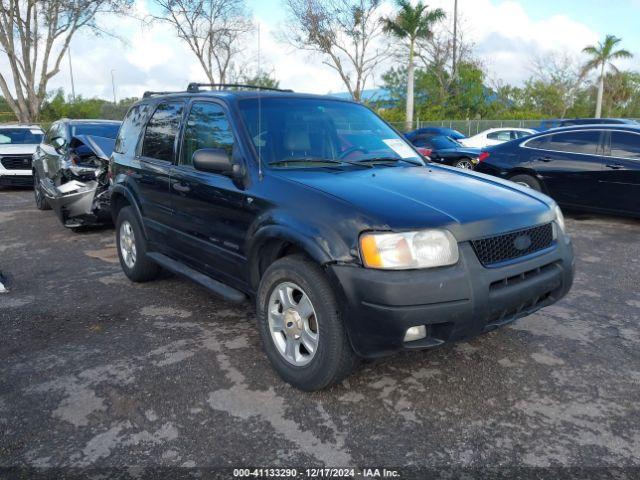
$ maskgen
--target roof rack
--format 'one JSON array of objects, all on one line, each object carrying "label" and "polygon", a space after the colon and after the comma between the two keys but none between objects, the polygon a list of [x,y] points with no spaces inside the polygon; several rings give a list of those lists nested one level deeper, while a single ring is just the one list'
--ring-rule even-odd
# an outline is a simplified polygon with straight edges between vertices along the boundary
[{"label": "roof rack", "polygon": [[262,90],[284,92],[294,92],[290,89],[282,89],[269,87],[265,87],[253,85],[241,84],[215,83],[190,83],[187,88],[187,92],[191,93],[195,93],[200,92],[200,87],[217,87],[228,88],[249,89]]},{"label": "roof rack", "polygon": [[145,91],[143,95],[143,98],[148,98],[155,95],[165,95],[175,93],[180,93],[182,92],[172,91]]}]

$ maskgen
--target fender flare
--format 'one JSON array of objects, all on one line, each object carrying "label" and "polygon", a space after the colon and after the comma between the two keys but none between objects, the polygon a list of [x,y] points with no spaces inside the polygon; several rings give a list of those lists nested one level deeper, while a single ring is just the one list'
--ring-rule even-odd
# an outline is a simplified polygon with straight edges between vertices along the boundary
[{"label": "fender flare", "polygon": [[117,184],[112,187],[111,192],[111,198],[112,204],[111,211],[114,224],[116,223],[117,218],[115,218],[115,214],[113,206],[113,202],[114,196],[119,195],[123,196],[132,207],[142,229],[145,239],[148,239],[148,235],[140,207],[136,198],[130,189],[121,184]]}]

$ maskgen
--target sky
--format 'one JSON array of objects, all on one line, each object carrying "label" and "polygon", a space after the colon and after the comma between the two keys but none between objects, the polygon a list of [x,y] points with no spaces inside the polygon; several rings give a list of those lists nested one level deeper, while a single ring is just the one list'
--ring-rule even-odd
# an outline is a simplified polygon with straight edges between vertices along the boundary
[{"label": "sky", "polygon": [[[640,69],[640,31],[637,20],[640,14],[640,0],[459,0],[459,10],[466,35],[476,46],[476,52],[485,65],[489,77],[494,80],[519,85],[531,74],[531,57],[558,50],[578,57],[584,45],[595,43],[609,33],[623,38],[623,46],[636,55],[634,59],[617,63],[619,67]],[[132,18],[106,18],[101,23],[105,29],[118,35],[121,39],[105,35],[98,36],[91,32],[80,33],[72,40],[71,55],[76,93],[88,97],[113,98],[112,75],[114,80],[117,98],[140,96],[146,90],[180,90],[192,81],[204,81],[205,77],[194,56],[167,25],[146,26]],[[336,73],[323,63],[321,58],[278,42],[275,33],[282,28],[285,17],[281,0],[246,0],[256,23],[260,25],[261,65],[273,71],[282,88],[291,88],[297,91],[317,93],[341,92],[346,90]],[[69,63],[65,59],[60,73],[50,81],[49,90],[62,87],[68,93],[70,89]],[[452,12],[454,0],[425,0],[428,5]],[[150,0],[137,0],[132,12],[143,17],[150,7]],[[379,74],[366,87],[373,88],[381,85]],[[0,57],[0,70],[8,72],[6,60]],[[393,4],[389,1],[383,7],[385,12],[393,12]],[[253,38],[253,49],[257,51],[257,39]]]}]

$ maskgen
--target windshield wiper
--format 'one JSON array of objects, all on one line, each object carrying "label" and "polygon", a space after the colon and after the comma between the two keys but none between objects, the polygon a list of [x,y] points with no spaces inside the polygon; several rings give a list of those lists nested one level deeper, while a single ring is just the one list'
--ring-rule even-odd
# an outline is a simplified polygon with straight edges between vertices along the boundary
[{"label": "windshield wiper", "polygon": [[401,161],[412,164],[418,166],[423,166],[422,162],[411,160],[405,158],[391,157],[387,157],[382,156],[378,157],[364,159],[358,162],[359,163],[385,162],[392,162],[396,163]]},{"label": "windshield wiper", "polygon": [[368,164],[357,161],[343,160],[320,158],[306,158],[298,158],[284,159],[279,161],[271,162],[270,161],[269,165],[274,166],[281,165],[285,165],[289,163],[313,163],[317,164],[319,163],[342,164],[347,164],[364,167],[365,168],[374,168],[373,166]]}]

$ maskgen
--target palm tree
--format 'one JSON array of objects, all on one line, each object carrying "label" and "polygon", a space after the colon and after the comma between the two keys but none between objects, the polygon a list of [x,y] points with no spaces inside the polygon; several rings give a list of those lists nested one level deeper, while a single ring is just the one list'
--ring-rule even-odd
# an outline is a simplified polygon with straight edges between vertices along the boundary
[{"label": "palm tree", "polygon": [[584,68],[585,73],[592,70],[597,70],[599,74],[599,78],[597,99],[595,119],[601,117],[605,75],[605,70],[608,65],[615,73],[619,70],[611,63],[613,59],[631,58],[632,54],[627,50],[623,49],[615,50],[615,47],[620,43],[622,39],[611,35],[606,35],[604,42],[598,42],[598,45],[591,45],[584,48],[582,51],[592,57],[587,63]]},{"label": "palm tree", "polygon": [[408,50],[406,116],[407,128],[411,129],[413,120],[414,100],[414,61],[416,42],[421,39],[427,39],[433,36],[432,26],[445,18],[445,12],[439,8],[427,11],[428,6],[420,1],[414,7],[409,0],[395,0],[399,9],[394,18],[386,18],[382,19],[384,31],[404,41]]}]

